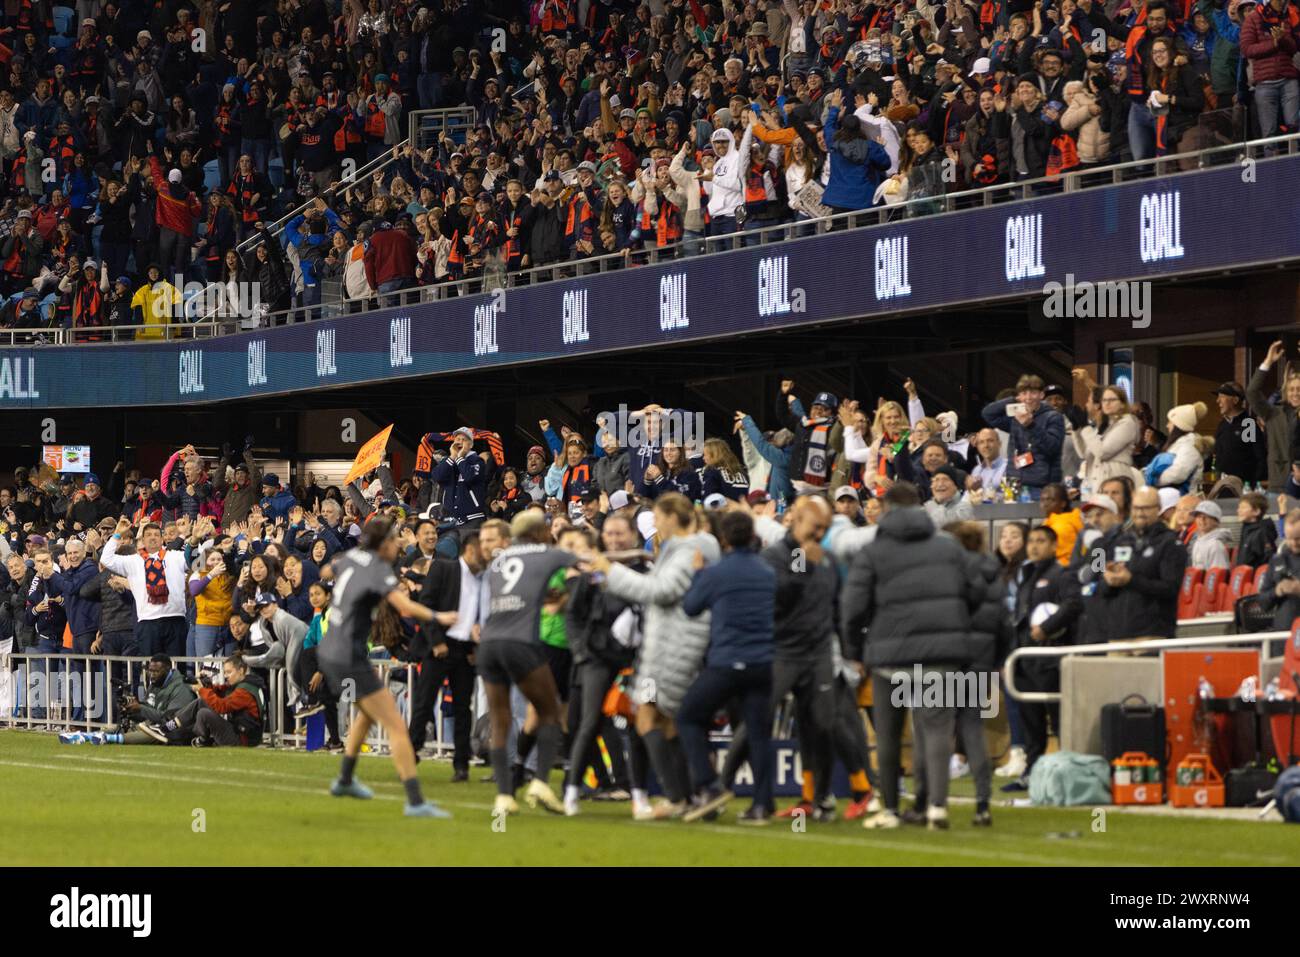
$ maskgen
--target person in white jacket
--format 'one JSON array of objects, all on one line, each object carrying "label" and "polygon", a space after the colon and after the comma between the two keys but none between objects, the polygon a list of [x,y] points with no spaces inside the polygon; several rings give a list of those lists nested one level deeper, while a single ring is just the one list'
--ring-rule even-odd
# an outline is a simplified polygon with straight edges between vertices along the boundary
[{"label": "person in white jacket", "polygon": [[1117,386],[1107,386],[1102,390],[1100,412],[1097,422],[1073,432],[1072,438],[1080,459],[1079,475],[1081,488],[1084,495],[1100,490],[1102,484],[1110,478],[1129,477],[1139,487],[1145,483],[1140,474],[1133,466],[1132,450],[1141,436],[1141,424],[1130,412],[1125,395]]},{"label": "person in white jacket", "polygon": [[744,176],[753,137],[753,113],[747,109],[744,113],[745,130],[738,148],[731,130],[722,127],[714,131],[711,141],[717,157],[712,172],[707,177],[711,185],[708,206],[710,218],[709,232],[711,236],[728,235],[738,230],[737,213],[744,205]]},{"label": "person in white jacket", "polygon": [[656,776],[663,786],[667,801],[646,812],[646,817],[680,817],[685,811],[690,786],[673,719],[689,687],[701,671],[709,641],[709,613],[691,617],[683,611],[681,602],[695,576],[694,563],[697,552],[708,563],[717,562],[721,553],[717,541],[706,532],[698,529],[692,503],[681,494],[669,492],[656,499],[654,510],[654,534],[660,545],[653,568],[642,574],[597,554],[590,562],[591,570],[607,576],[606,587],[610,594],[642,606],[644,638],[637,661],[634,688],[636,730],[646,745]]},{"label": "person in white jacket", "polygon": [[131,520],[125,516],[120,519],[108,545],[103,550],[99,560],[106,570],[126,578],[135,602],[137,615],[136,636],[140,655],[147,657],[160,652],[177,658],[185,655],[188,628],[186,617],[187,567],[183,551],[164,549],[161,528],[155,523],[146,524],[140,534],[141,551],[126,556],[117,554],[122,534],[131,528]]},{"label": "person in white jacket", "polygon": [[1156,483],[1159,487],[1181,486],[1186,483],[1189,490],[1199,491],[1203,470],[1203,457],[1197,446],[1196,426],[1206,413],[1207,409],[1205,403],[1199,401],[1193,404],[1177,406],[1170,410],[1167,416],[1168,439],[1163,450],[1173,454],[1174,461],[1162,471]]}]

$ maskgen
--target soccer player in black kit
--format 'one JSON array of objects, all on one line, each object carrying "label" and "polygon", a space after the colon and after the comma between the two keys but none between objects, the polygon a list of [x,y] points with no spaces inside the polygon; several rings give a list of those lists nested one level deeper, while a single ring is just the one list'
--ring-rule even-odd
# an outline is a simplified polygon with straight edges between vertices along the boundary
[{"label": "soccer player in black kit", "polygon": [[551,813],[564,814],[563,804],[549,786],[548,779],[561,745],[559,693],[539,638],[540,617],[554,573],[577,563],[576,555],[550,546],[551,534],[542,511],[530,508],[516,516],[511,524],[512,545],[498,552],[489,567],[490,613],[482,628],[476,663],[485,686],[491,731],[490,756],[498,791],[493,814],[517,813],[507,750],[508,730],[511,722],[510,685],[515,684],[536,710],[540,723],[536,733],[538,770],[524,797],[532,808],[540,804]]},{"label": "soccer player in black kit", "polygon": [[434,612],[412,600],[398,582],[393,565],[400,550],[389,519],[378,517],[365,524],[359,547],[343,554],[333,562],[335,580],[325,633],[318,648],[318,664],[333,694],[341,697],[350,690],[360,713],[352,723],[345,746],[339,777],[331,787],[331,795],[370,799],[374,792],[354,778],[355,763],[372,724],[380,724],[389,734],[392,758],[407,793],[406,817],[448,818],[452,815],[423,797],[417,775],[415,756],[404,721],[391,694],[386,690],[368,659],[368,642],[376,614],[385,601],[401,616],[427,623],[436,619],[448,626],[455,623],[455,612]]}]

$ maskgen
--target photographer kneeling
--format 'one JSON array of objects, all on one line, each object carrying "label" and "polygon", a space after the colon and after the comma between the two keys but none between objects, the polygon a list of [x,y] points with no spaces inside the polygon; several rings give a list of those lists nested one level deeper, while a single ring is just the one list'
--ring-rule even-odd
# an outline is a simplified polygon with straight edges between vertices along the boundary
[{"label": "photographer kneeling", "polygon": [[[160,653],[152,656],[146,668],[147,693],[143,702],[129,694],[120,699],[120,709],[124,715],[124,728],[115,733],[95,732],[66,732],[59,735],[60,742],[67,744],[129,744],[184,743],[184,739],[171,739],[144,729],[158,727],[175,717],[185,708],[198,700],[195,691],[185,680],[184,676],[173,668],[171,657]],[[114,685],[120,688],[125,685],[114,679]]]},{"label": "photographer kneeling", "polygon": [[223,662],[224,686],[213,686],[208,674],[192,680],[198,698],[183,708],[172,718],[160,726],[147,723],[140,726],[140,730],[164,742],[191,735],[194,747],[225,746],[257,746],[262,738],[267,687],[261,677],[251,672],[240,655],[233,655]]}]

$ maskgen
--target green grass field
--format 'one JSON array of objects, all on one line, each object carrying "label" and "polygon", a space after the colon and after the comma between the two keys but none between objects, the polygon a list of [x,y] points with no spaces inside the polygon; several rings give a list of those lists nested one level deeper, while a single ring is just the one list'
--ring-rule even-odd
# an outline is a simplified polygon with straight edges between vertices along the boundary
[{"label": "green grass field", "polygon": [[[490,812],[494,791],[475,767],[469,784],[451,785],[449,764],[424,762],[420,770],[428,794],[455,814],[453,821],[407,820],[401,816],[402,789],[387,758],[363,757],[357,775],[377,791],[371,802],[331,798],[325,791],[337,768],[337,756],[260,750],[60,745],[54,735],[0,731],[0,846],[9,865],[806,865],[1107,865],[1294,865],[1300,858],[1300,828],[1242,818],[1220,819],[1110,810],[1103,834],[1092,831],[1092,810],[994,807],[995,825],[987,830],[970,827],[971,804],[954,803],[951,831],[932,833],[912,826],[891,832],[867,832],[856,822],[808,823],[805,833],[794,833],[788,821],[753,830],[729,823],[749,802],[738,800],[716,824],[634,823],[627,804],[584,802],[582,816],[569,819],[523,808],[502,833],[493,831]],[[206,829],[194,828],[200,808]],[[954,789],[969,795],[969,780]]]}]

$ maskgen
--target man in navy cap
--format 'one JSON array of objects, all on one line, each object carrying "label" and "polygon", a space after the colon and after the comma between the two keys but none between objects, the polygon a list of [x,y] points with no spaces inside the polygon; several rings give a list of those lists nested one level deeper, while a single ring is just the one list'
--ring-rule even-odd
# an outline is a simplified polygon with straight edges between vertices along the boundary
[{"label": "man in navy cap", "polygon": [[796,490],[801,492],[827,486],[831,471],[830,432],[838,402],[837,398],[829,392],[821,392],[816,395],[806,415],[800,402],[793,392],[794,380],[783,380],[777,404],[777,411],[780,422],[796,436],[790,454],[790,476]]},{"label": "man in navy cap", "polygon": [[471,429],[462,426],[453,433],[449,454],[434,466],[429,478],[443,487],[441,499],[444,516],[455,521],[463,540],[465,535],[479,527],[486,517],[487,486],[487,469],[483,459],[473,450],[474,436]]},{"label": "man in navy cap", "polygon": [[92,472],[85,475],[84,490],[73,493],[71,506],[68,512],[69,527],[74,531],[96,527],[106,518],[117,518],[120,513],[119,505],[103,494],[103,490],[99,477]]},{"label": "man in navy cap", "polygon": [[260,503],[264,515],[268,521],[277,522],[282,518],[287,521],[290,510],[298,504],[292,493],[287,489],[281,488],[278,476],[274,473],[264,473],[262,480],[263,497]]}]

